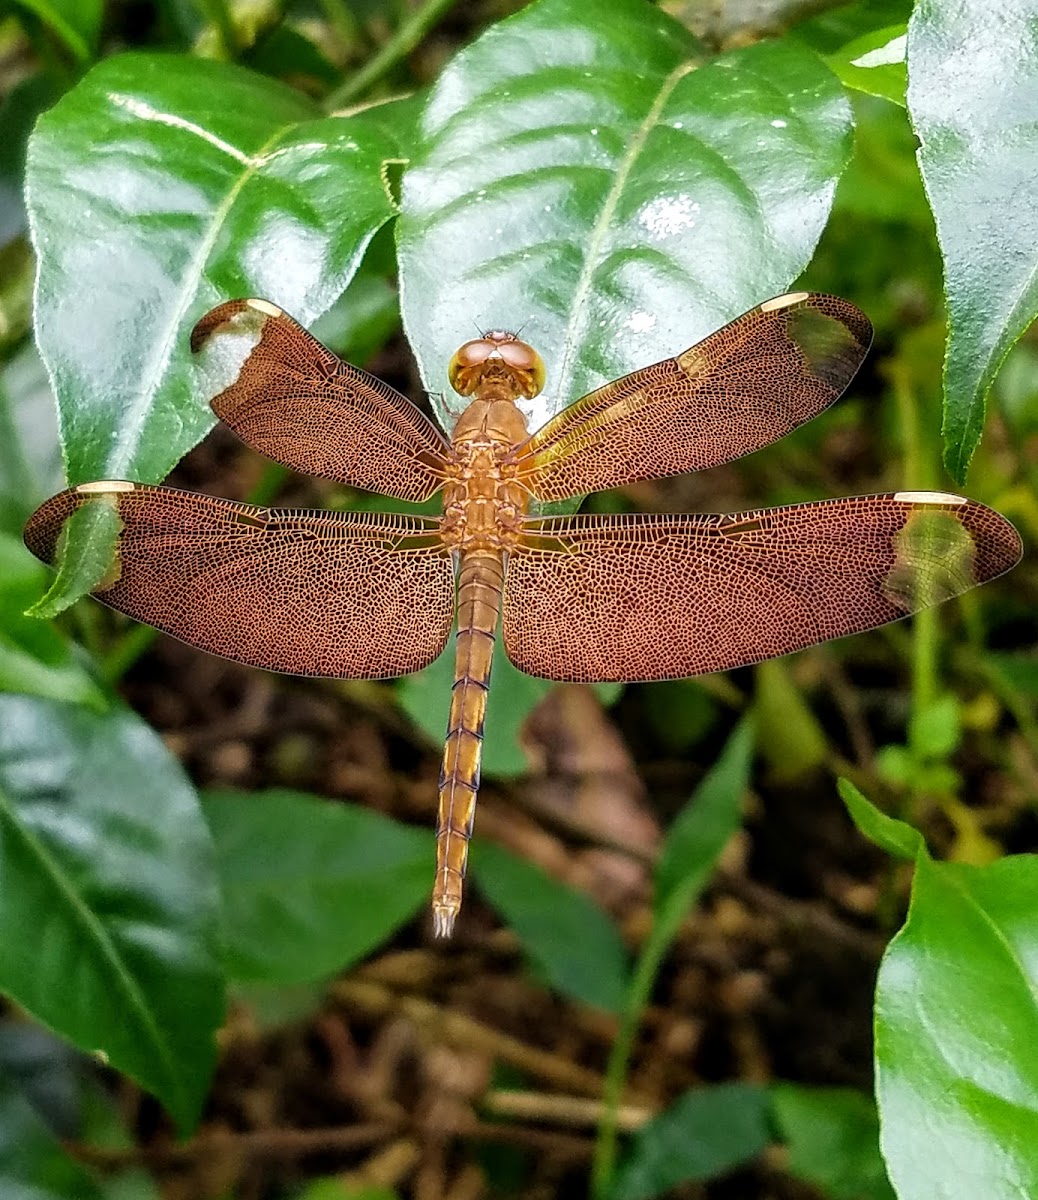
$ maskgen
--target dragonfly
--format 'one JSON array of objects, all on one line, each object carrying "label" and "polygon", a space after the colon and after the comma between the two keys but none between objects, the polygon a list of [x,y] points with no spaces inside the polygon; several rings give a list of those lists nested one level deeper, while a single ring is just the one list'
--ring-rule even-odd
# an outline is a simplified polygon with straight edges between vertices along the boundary
[{"label": "dragonfly", "polygon": [[536,515],[542,506],[633,483],[713,467],[765,446],[817,415],[844,393],[870,347],[873,328],[859,308],[837,297],[796,291],[768,300],[683,352],[590,391],[531,433],[523,409],[545,387],[545,364],[536,350],[512,333],[493,329],[462,345],[449,362],[449,384],[466,402],[448,439],[405,395],[333,354],[275,304],[261,299],[232,299],[202,316],[191,333],[191,350],[233,335],[250,348],[234,380],[210,402],[216,413],[248,446],[290,468],[405,501],[420,502],[442,493],[442,516],[268,508],[120,479],[81,483],[46,501],[28,521],[24,540],[37,557],[53,565],[65,521],[85,503],[113,505],[121,524],[113,566],[94,594],[107,605],[211,653],[271,671],[307,676],[387,679],[423,669],[443,652],[456,625],[455,671],[439,786],[433,925],[436,936],[450,936],[459,912],[477,795],[491,662],[499,625],[508,658],[522,671],[557,682],[659,681],[736,668],[893,621],[996,577],[1019,561],[1021,541],[1009,521],[982,504],[945,492],[900,491],[725,514]]}]

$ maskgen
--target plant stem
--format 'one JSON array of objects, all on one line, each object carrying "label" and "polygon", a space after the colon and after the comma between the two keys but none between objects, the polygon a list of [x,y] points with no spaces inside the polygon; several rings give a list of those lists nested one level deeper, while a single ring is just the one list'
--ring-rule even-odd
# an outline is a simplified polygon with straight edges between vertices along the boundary
[{"label": "plant stem", "polygon": [[414,49],[426,34],[449,10],[457,0],[426,0],[423,4],[404,22],[381,48],[361,67],[350,75],[325,98],[324,106],[327,112],[343,107],[366,92],[379,79]]},{"label": "plant stem", "polygon": [[670,940],[669,933],[656,922],[636,963],[630,986],[627,1004],[622,1015],[620,1029],[611,1051],[607,1067],[603,1096],[604,1114],[598,1130],[591,1171],[591,1193],[594,1200],[605,1200],[614,1173],[617,1152],[618,1112],[635,1035],[653,986],[658,969]]},{"label": "plant stem", "polygon": [[[937,669],[939,630],[936,608],[922,608],[914,616],[912,622],[911,693],[911,714],[908,726],[908,747],[913,759],[920,762],[920,753],[915,732],[920,714],[933,704],[938,694]],[[930,456],[925,453],[915,393],[907,366],[897,360],[893,365],[891,376],[903,433],[904,455],[904,487],[909,488],[933,488],[933,475]],[[911,788],[911,800],[913,811],[918,799],[918,784],[914,781]],[[915,815],[914,811],[908,814],[911,820]]]}]

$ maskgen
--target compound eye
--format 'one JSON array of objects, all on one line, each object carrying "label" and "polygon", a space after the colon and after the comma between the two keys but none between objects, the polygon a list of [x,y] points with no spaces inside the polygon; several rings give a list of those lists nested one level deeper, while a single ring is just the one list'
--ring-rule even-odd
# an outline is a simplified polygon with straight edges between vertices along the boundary
[{"label": "compound eye", "polygon": [[512,369],[529,377],[529,384],[525,391],[527,395],[531,397],[540,393],[545,383],[546,373],[543,361],[537,351],[519,339],[499,344],[498,349],[500,356]]},{"label": "compound eye", "polygon": [[466,343],[459,348],[451,358],[448,369],[448,376],[451,387],[462,394],[466,394],[463,384],[459,387],[459,376],[464,372],[482,365],[498,349],[495,344],[485,339],[478,339]]}]

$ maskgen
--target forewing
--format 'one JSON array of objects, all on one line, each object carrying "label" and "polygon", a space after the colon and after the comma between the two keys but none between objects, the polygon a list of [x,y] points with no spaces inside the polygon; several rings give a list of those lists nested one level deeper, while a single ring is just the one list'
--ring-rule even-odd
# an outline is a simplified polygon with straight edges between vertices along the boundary
[{"label": "forewing", "polygon": [[211,338],[246,337],[256,342],[234,382],[211,401],[216,414],[248,445],[292,469],[413,502],[432,496],[444,484],[443,466],[450,447],[440,432],[405,396],[373,376],[340,360],[291,318],[266,300],[232,300],[213,309],[197,323],[191,335],[191,350],[198,352]]},{"label": "forewing", "polygon": [[1020,540],[1012,524],[986,506],[938,493],[900,493],[834,500],[727,515],[584,515],[528,521],[521,545],[509,557],[503,615],[504,644],[510,660],[524,672],[552,679],[587,682],[653,680],[688,676],[746,665],[889,622],[958,594],[1011,568],[1021,556]]},{"label": "forewing", "polygon": [[557,501],[588,492],[714,466],[768,445],[821,412],[840,396],[856,372],[871,343],[872,326],[860,310],[837,297],[796,292],[763,303],[678,356],[637,371],[584,396],[531,436],[513,454],[522,481],[540,501]]},{"label": "forewing", "polygon": [[427,518],[263,508],[166,488],[116,482],[84,485],[51,498],[29,519],[24,536],[28,547],[42,560],[52,564],[63,522],[84,502],[114,504],[122,523],[111,580],[94,594],[105,603],[205,651],[265,669],[292,674],[349,678],[386,678],[419,670],[437,657],[449,637],[454,607],[454,576],[451,558],[440,542],[437,522]]}]

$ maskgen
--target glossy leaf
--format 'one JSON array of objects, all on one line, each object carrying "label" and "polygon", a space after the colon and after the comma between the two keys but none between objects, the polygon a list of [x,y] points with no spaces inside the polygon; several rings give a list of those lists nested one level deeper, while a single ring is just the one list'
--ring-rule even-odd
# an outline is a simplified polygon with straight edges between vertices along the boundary
[{"label": "glossy leaf", "polygon": [[906,103],[907,73],[905,61],[907,42],[907,30],[904,23],[871,31],[851,41],[825,60],[845,85],[860,91],[889,100],[904,107]]},{"label": "glossy leaf", "polygon": [[374,233],[395,211],[380,176],[382,161],[401,153],[392,104],[351,117],[325,116],[299,93],[238,67],[184,56],[132,53],[104,60],[39,121],[30,143],[26,186],[34,243],[39,257],[37,338],[56,390],[70,483],[106,477],[158,482],[214,422],[186,336],[200,314],[230,296],[257,295],[277,303],[308,324],[343,292]]},{"label": "glossy leaf", "polygon": [[1034,904],[1038,889],[1038,857],[1014,856],[981,868],[934,862],[924,853],[918,857],[907,924],[891,943],[881,964],[876,993],[875,1050],[883,1152],[899,1200],[931,1200],[935,1195],[954,1200],[1014,1200],[1038,1194],[1038,945],[1035,934]]},{"label": "glossy leaf", "polygon": [[828,56],[839,52],[841,48],[859,38],[867,36],[880,29],[885,29],[899,23],[906,24],[911,12],[913,0],[853,0],[853,2],[819,10],[818,15],[796,23],[789,29],[789,35],[805,42],[820,54]]},{"label": "glossy leaf", "polygon": [[765,42],[704,61],[699,46],[679,24],[643,0],[622,0],[597,8],[591,22],[582,0],[539,0],[490,30],[455,58],[438,80],[423,114],[417,150],[404,179],[398,235],[404,322],[438,413],[456,409],[457,398],[443,398],[447,361],[473,328],[524,328],[523,337],[546,352],[549,384],[532,406],[531,429],[591,387],[684,348],[785,286],[804,268],[824,225],[836,183],[850,150],[850,113],[840,85],[812,52],[789,40]]},{"label": "glossy leaf", "polygon": [[108,704],[105,696],[67,640],[52,627],[24,616],[24,610],[40,593],[46,582],[46,571],[27,552],[19,539],[0,530],[0,692],[18,692],[102,708]]},{"label": "glossy leaf", "polygon": [[1033,0],[1008,0],[993,6],[982,0],[919,0],[909,24],[908,60],[909,72],[908,105],[920,144],[918,159],[934,216],[944,264],[949,330],[945,369],[944,458],[948,470],[961,484],[982,432],[987,394],[1007,351],[1038,314],[1038,208],[1034,203],[1035,162],[1038,158],[1038,43],[1035,38]]},{"label": "glossy leaf", "polygon": [[816,1186],[828,1200],[896,1200],[885,1170],[879,1146],[879,1123],[874,1098],[852,1089],[811,1087],[783,1083],[772,1087],[773,1114],[788,1154],[786,1169],[790,1175]]},{"label": "glossy leaf", "polygon": [[491,843],[474,842],[470,866],[479,890],[517,935],[533,964],[548,985],[586,1004],[612,1012],[619,1012],[623,1004],[628,974],[627,955],[615,927],[603,911],[584,894],[553,879],[536,866]]},{"label": "glossy leaf", "polygon": [[647,1200],[681,1183],[714,1179],[755,1158],[770,1142],[767,1091],[750,1084],[729,1084],[686,1091],[676,1102],[638,1131],[620,1168],[614,1186],[608,1194],[610,1200]]},{"label": "glossy leaf", "polygon": [[158,737],[130,712],[118,707],[102,713],[36,699],[0,695],[0,924],[10,935],[0,940],[0,989],[55,1031],[86,1051],[102,1050],[110,1062],[159,1096],[184,1128],[196,1119],[215,1057],[214,1032],[223,1015],[222,975],[217,960],[216,912],[217,896],[210,843],[192,789]]},{"label": "glossy leaf", "polygon": [[317,980],[350,966],[388,938],[427,903],[434,849],[429,832],[401,825],[373,811],[287,790],[274,789],[252,795],[213,790],[204,796],[204,809],[213,837],[224,900],[228,971],[235,980],[287,984]]},{"label": "glossy leaf", "polygon": [[859,831],[877,846],[896,857],[914,861],[924,848],[923,836],[911,825],[886,815],[868,801],[856,786],[842,777],[838,782],[838,791]]}]

